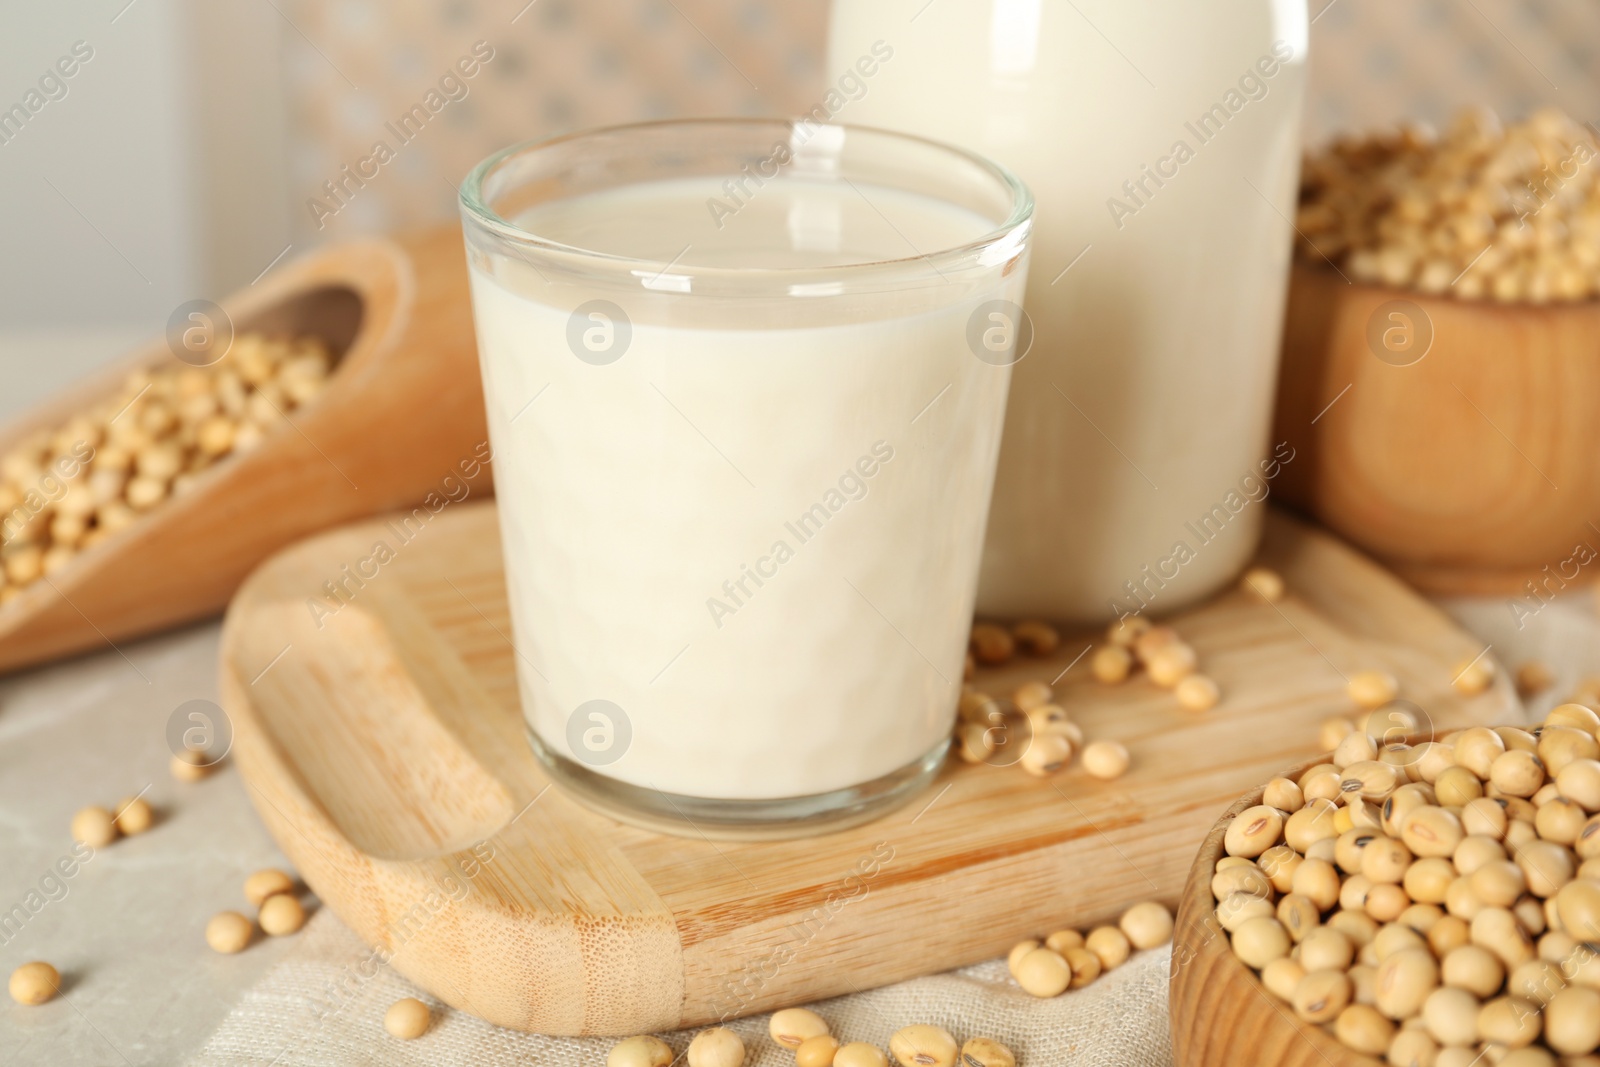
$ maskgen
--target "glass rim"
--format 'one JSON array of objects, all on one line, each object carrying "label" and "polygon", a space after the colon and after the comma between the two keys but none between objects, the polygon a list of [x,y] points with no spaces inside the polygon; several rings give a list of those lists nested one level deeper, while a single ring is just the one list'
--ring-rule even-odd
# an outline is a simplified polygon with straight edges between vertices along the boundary
[{"label": "glass rim", "polygon": [[964,160],[984,171],[1011,196],[1011,209],[1008,217],[971,241],[901,257],[819,266],[744,267],[685,265],[676,269],[704,277],[725,276],[775,280],[824,274],[855,275],[920,265],[939,265],[959,261],[1003,242],[1031,221],[1035,206],[1032,192],[1013,171],[988,157],[953,144],[908,133],[876,127],[841,123],[811,123],[799,118],[757,118],[723,117],[656,120],[591,128],[551,138],[514,143],[486,157],[471,170],[458,188],[459,206],[471,222],[508,241],[607,267],[635,269],[661,267],[663,261],[607,253],[554,241],[531,232],[497,214],[483,199],[483,185],[496,170],[515,158],[605,136],[646,134],[665,129],[696,130],[744,128],[792,131],[802,126],[833,128],[931,149]]}]

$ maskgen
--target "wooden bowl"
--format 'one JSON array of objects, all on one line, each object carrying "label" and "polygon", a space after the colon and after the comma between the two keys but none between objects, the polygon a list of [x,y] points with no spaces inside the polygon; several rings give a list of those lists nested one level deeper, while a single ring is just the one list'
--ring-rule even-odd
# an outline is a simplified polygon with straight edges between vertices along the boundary
[{"label": "wooden bowl", "polygon": [[[58,571],[27,586],[0,610],[0,673],[92,649],[220,612],[248,572],[279,548],[332,525],[422,502],[429,493],[458,493],[463,480],[475,496],[492,492],[485,421],[461,232],[453,225],[394,239],[365,240],[333,245],[283,266],[221,303],[237,333],[251,330],[322,337],[337,361],[324,389],[251,451],[230,457],[203,472],[187,492],[164,501],[131,526],[80,553]],[[58,425],[120,388],[130,371],[175,366],[178,360],[163,337],[0,431],[0,453],[35,430]],[[465,480],[462,462],[471,462],[480,473]]]},{"label": "wooden bowl", "polygon": [[1600,575],[1600,531],[1592,522],[1600,513],[1600,421],[1592,411],[1600,395],[1600,302],[1538,306],[1470,302],[1348,282],[1332,269],[1296,264],[1290,278],[1274,438],[1296,449],[1274,489],[1427,592],[1524,595],[1531,579],[1545,596]]},{"label": "wooden bowl", "polygon": [[[1254,971],[1232,954],[1228,935],[1216,918],[1210,884],[1217,860],[1222,856],[1225,829],[1237,813],[1262,802],[1265,783],[1234,803],[1208,833],[1196,857],[1183,890],[1175,923],[1169,991],[1172,1048],[1175,1067],[1383,1067],[1380,1062],[1347,1048],[1319,1026],[1298,1020],[1291,1008],[1265,989]],[[1284,776],[1297,778],[1311,763],[1284,772]]]}]

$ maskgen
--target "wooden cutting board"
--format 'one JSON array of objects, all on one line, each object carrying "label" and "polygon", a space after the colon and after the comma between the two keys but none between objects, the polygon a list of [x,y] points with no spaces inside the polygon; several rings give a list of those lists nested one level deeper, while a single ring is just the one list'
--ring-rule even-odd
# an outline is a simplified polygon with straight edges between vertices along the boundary
[{"label": "wooden cutting board", "polygon": [[[1106,920],[1138,898],[1176,902],[1196,848],[1219,813],[1243,791],[1315,753],[1318,722],[1349,710],[1343,678],[1360,668],[1387,667],[1439,728],[1508,719],[1517,703],[1503,677],[1488,693],[1466,700],[1450,688],[1451,668],[1483,647],[1391,576],[1329,537],[1277,514],[1269,519],[1262,558],[1285,575],[1291,594],[1277,607],[1233,591],[1173,620],[1226,695],[1212,712],[1188,714],[1145,679],[1107,688],[1089,678],[1085,638],[1067,639],[1056,656],[979,674],[975,685],[1002,694],[1028,678],[1060,679],[1061,700],[1092,737],[1118,738],[1130,748],[1134,766],[1120,781],[1096,782],[1075,766],[1044,782],[1013,768],[951,764],[932,788],[903,808],[862,827],[799,841],[731,844],[661,836],[593,814],[547,783],[527,748],[520,714],[493,504],[449,506],[403,543],[394,526],[368,521],[304,541],[267,562],[243,587],[228,611],[221,653],[222,686],[240,768],[265,824],[319,897],[400,971],[448,1003],[500,1025],[552,1034],[621,1034],[679,1028],[880,985],[998,955],[1023,936]],[[395,552],[333,616],[307,606],[381,540]]]}]

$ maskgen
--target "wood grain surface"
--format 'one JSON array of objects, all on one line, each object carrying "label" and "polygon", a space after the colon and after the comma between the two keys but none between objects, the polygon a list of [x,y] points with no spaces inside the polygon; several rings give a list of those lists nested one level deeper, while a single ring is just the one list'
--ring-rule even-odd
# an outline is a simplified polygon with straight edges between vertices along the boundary
[{"label": "wood grain surface", "polygon": [[[460,230],[453,225],[406,237],[339,244],[289,263],[221,303],[237,331],[320,336],[340,358],[323,392],[250,452],[227,458],[200,474],[189,491],[164,501],[133,524],[86,551],[0,608],[0,673],[218,613],[247,574],[271,553],[318,530],[420,501],[488,441]],[[163,337],[0,431],[0,452],[38,429],[56,426],[119,389],[130,371],[178,365]],[[492,480],[487,470],[473,482],[473,492],[492,493]]]},{"label": "wood grain surface", "polygon": [[[445,509],[402,543],[391,523],[367,522],[325,534],[278,555],[248,580],[228,611],[220,656],[224,703],[234,725],[236,757],[263,821],[321,899],[406,975],[450,1004],[501,1025],[553,1034],[622,1034],[687,1026],[863,989],[1001,954],[1021,936],[1113,918],[1129,902],[1154,897],[1175,905],[1197,847],[1219,812],[1245,789],[1314,754],[1319,721],[1349,711],[1344,677],[1360,668],[1387,667],[1439,726],[1502,720],[1516,702],[1505,681],[1469,701],[1450,688],[1451,667],[1482,647],[1395,579],[1339,543],[1280,515],[1270,515],[1262,557],[1285,574],[1291,594],[1276,606],[1234,591],[1172,620],[1225,691],[1219,707],[1189,714],[1145,679],[1104,687],[1089,677],[1084,638],[1067,639],[1055,656],[980,672],[974,685],[1003,695],[1028,678],[1059,679],[1060,700],[1091,736],[1117,738],[1133,753],[1130,773],[1103,783],[1074,767],[1041,782],[1012,767],[951,764],[927,792],[873,823],[819,837],[785,842],[729,843],[656,835],[592,813],[546,782],[524,740],[493,504]],[[333,614],[310,609],[329,581],[385,540],[395,554]]]},{"label": "wood grain surface", "polygon": [[[1285,468],[1277,492],[1423,590],[1443,594],[1523,594],[1531,580],[1546,599],[1567,584],[1590,582],[1600,572],[1600,425],[1591,414],[1600,392],[1600,302],[1538,306],[1466,301],[1349,282],[1331,269],[1296,263],[1291,274],[1273,440],[1288,440],[1303,458]],[[1416,343],[1431,330],[1429,350],[1391,351],[1383,336],[1403,350],[1409,328]]]},{"label": "wood grain surface", "polygon": [[[1264,782],[1231,805],[1206,836],[1195,858],[1178,910],[1175,925],[1169,1001],[1174,1067],[1381,1067],[1381,1062],[1347,1048],[1322,1027],[1299,1020],[1292,1008],[1267,991],[1253,971],[1232,953],[1228,934],[1217,922],[1210,885],[1216,862],[1222,855],[1224,834],[1234,815],[1262,801]],[[1277,772],[1294,777],[1309,766],[1309,762]]]}]

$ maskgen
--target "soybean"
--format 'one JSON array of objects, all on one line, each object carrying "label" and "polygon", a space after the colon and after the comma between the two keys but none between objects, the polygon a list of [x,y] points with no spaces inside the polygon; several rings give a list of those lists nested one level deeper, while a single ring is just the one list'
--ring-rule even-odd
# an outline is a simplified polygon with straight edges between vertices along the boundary
[{"label": "soybean", "polygon": [[59,992],[61,982],[59,972],[51,964],[41,961],[32,961],[17,967],[10,976],[8,987],[10,995],[19,1005],[35,1006],[48,1002]]},{"label": "soybean", "polygon": [[[958,1046],[952,1035],[938,1026],[919,1024],[902,1028],[890,1038],[890,1051],[903,1067],[951,1067],[956,1061]],[[700,1067],[692,1063],[690,1067]]]},{"label": "soybean", "polygon": [[[742,1067],[745,1056],[745,1049],[742,1040],[733,1031],[720,1027],[700,1031],[691,1042],[686,1052],[687,1067]],[[943,1067],[950,1067],[947,1062]]]},{"label": "soybean", "polygon": [[[422,1036],[427,1030],[431,1022],[431,1013],[426,1004],[414,998],[403,998],[394,1002],[385,1012],[384,1023],[385,1029],[392,1035],[403,1040],[411,1040]],[[660,1067],[652,1061],[627,1061],[627,1067],[632,1067],[636,1063],[641,1067]],[[608,1067],[625,1067],[622,1063],[615,1062],[608,1056]],[[612,1056],[616,1055],[613,1048]]]},{"label": "soybean", "polygon": [[[648,1035],[641,1035],[625,1039],[612,1047],[607,1056],[607,1067],[669,1067],[675,1058],[671,1047],[658,1038]],[[407,1002],[401,1001],[389,1009],[392,1016],[398,1007]],[[386,1016],[386,1027],[394,1034],[395,1030],[390,1024]]]}]

